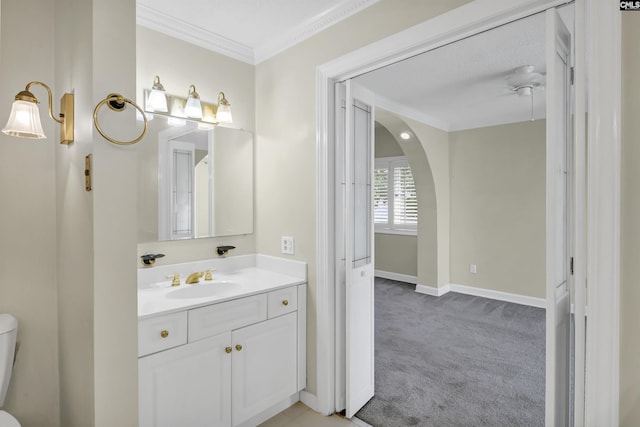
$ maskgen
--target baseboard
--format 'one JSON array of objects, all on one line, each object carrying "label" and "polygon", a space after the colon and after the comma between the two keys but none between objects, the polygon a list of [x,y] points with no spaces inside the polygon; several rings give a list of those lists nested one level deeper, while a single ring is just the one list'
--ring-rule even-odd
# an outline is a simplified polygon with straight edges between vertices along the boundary
[{"label": "baseboard", "polygon": [[415,291],[419,293],[438,297],[444,295],[450,291],[450,286],[449,284],[439,287],[435,287],[419,284],[417,283]]},{"label": "baseboard", "polygon": [[239,427],[254,427],[264,422],[288,408],[290,407],[300,400],[299,392],[294,394],[253,417],[237,425]]},{"label": "baseboard", "polygon": [[457,284],[448,284],[437,288],[418,284],[416,287],[416,292],[438,297],[450,292],[456,292],[468,295],[477,296],[502,301],[514,303],[540,308],[546,308],[546,299],[521,295],[463,285]]},{"label": "baseboard", "polygon": [[304,390],[299,393],[301,402],[311,409],[317,412],[321,412],[318,409],[318,403],[317,396],[307,391]]},{"label": "baseboard", "polygon": [[450,284],[451,291],[470,295],[477,296],[508,302],[524,305],[540,308],[546,308],[546,299],[544,298],[533,297],[510,293],[474,287],[465,285],[455,284]]},{"label": "baseboard", "polygon": [[390,272],[378,270],[374,270],[374,275],[377,277],[393,280],[400,281],[413,284],[417,284],[417,277],[415,276],[407,275],[399,273]]}]

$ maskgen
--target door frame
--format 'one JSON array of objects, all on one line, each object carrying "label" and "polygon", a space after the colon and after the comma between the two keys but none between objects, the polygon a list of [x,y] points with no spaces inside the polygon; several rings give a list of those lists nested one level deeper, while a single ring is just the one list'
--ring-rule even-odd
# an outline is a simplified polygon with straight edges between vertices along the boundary
[{"label": "door frame", "polygon": [[[575,282],[585,284],[588,274],[589,326],[583,348],[579,336],[576,349],[576,368],[585,367],[583,380],[575,385],[577,420],[584,416],[585,426],[618,425],[619,413],[619,351],[620,241],[620,181],[621,43],[620,13],[611,3],[594,0],[575,0],[576,18],[575,35],[576,57],[575,86],[576,116],[589,111],[588,135],[577,127],[575,162],[585,161],[577,166],[576,173],[584,172],[585,194],[578,193],[576,203],[577,222],[584,221],[587,230],[578,233],[574,270]],[[301,393],[302,401],[324,415],[335,411],[336,334],[335,246],[334,198],[335,146],[334,84],[338,82],[526,16],[568,3],[563,0],[476,0],[321,65],[316,69],[316,139],[317,169],[316,192],[316,338],[317,387],[315,395],[308,392]],[[577,304],[585,300],[585,295],[578,295]],[[579,116],[576,124],[585,123]],[[586,79],[587,69],[591,79]]]}]

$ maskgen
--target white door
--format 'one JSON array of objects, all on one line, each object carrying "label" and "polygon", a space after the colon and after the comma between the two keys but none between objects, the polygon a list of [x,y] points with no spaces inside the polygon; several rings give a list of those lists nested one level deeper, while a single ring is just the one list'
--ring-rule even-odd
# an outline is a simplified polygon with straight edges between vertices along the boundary
[{"label": "white door", "polygon": [[570,92],[570,34],[554,8],[546,11],[547,35],[547,75],[546,192],[546,286],[547,298],[546,321],[546,427],[563,427],[569,425],[570,367],[570,310],[568,237],[570,216],[568,198],[570,142],[569,110]]},{"label": "white door", "polygon": [[346,332],[345,342],[346,364],[346,416],[350,418],[374,396],[374,284],[372,183],[373,177],[373,160],[374,122],[373,95],[347,80],[346,88],[345,147],[345,206],[347,214],[345,232],[345,300],[346,310],[345,314]]}]

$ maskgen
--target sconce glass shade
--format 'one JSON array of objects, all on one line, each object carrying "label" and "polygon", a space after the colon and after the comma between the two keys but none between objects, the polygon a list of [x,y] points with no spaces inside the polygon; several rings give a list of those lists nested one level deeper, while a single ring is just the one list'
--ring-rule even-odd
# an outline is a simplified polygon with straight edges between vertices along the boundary
[{"label": "sconce glass shade", "polygon": [[189,92],[184,111],[186,116],[191,118],[202,119],[202,107],[198,93],[197,93],[194,85],[190,85]]},{"label": "sconce glass shade", "polygon": [[231,112],[230,105],[223,92],[220,92],[218,96],[218,105],[216,114],[216,118],[217,122],[222,123],[232,123],[232,116]]},{"label": "sconce glass shade", "polygon": [[153,112],[168,112],[167,98],[165,89],[162,85],[158,76],[155,76],[153,85],[150,93],[147,100],[146,110]]},{"label": "sconce glass shade", "polygon": [[45,139],[46,137],[43,130],[40,119],[39,111],[36,98],[31,95],[32,100],[23,100],[29,97],[24,95],[23,99],[16,99],[13,103],[9,119],[6,125],[1,131],[10,136],[14,136],[26,138],[41,139]]}]

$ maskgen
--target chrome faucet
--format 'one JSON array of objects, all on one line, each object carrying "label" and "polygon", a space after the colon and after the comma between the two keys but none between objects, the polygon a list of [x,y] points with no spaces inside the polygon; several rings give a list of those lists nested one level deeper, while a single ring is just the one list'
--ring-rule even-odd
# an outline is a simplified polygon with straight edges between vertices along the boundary
[{"label": "chrome faucet", "polygon": [[194,284],[199,283],[199,279],[203,276],[203,273],[201,272],[194,272],[189,275],[185,281],[186,284]]}]

